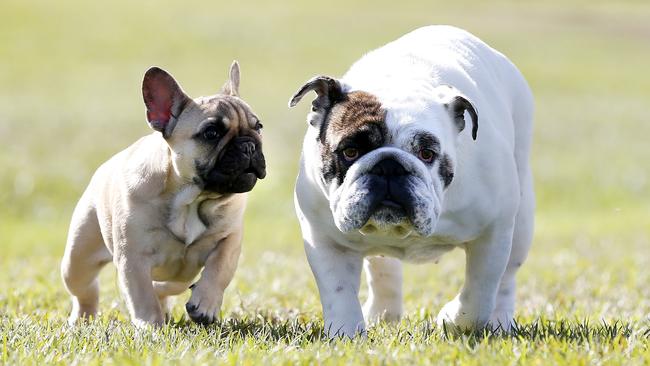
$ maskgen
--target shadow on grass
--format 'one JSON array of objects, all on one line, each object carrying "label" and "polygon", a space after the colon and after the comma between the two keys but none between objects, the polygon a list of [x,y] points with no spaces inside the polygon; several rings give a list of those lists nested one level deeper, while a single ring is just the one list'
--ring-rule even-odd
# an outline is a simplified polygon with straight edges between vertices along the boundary
[{"label": "shadow on grass", "polygon": [[261,342],[276,342],[283,341],[294,343],[328,341],[321,322],[310,321],[299,315],[292,318],[281,317],[268,313],[259,313],[255,314],[245,314],[220,320],[208,326],[204,326],[194,323],[185,316],[180,320],[170,323],[169,326],[176,328],[182,332],[193,334],[200,332],[207,332],[219,338],[241,339],[239,340],[252,339]]},{"label": "shadow on grass", "polygon": [[[455,341],[460,340],[471,343],[478,343],[495,340],[516,340],[532,342],[547,342],[552,340],[572,343],[611,342],[636,336],[650,338],[650,327],[643,327],[619,320],[591,323],[589,319],[571,321],[566,319],[555,320],[539,319],[526,323],[516,323],[508,334],[499,328],[460,333],[453,331],[446,325],[441,328],[436,325],[435,320],[428,319],[413,321],[406,320],[398,325],[381,324],[368,330],[369,343],[392,341],[401,343]],[[250,338],[260,341],[298,343],[329,342],[325,334],[322,322],[301,315],[290,319],[266,313],[247,314],[219,321],[207,327],[200,326],[183,317],[180,321],[170,324],[183,332],[208,331],[219,338],[244,339]]]},{"label": "shadow on grass", "polygon": [[[566,319],[555,320],[537,319],[529,323],[521,323],[515,322],[510,332],[503,332],[500,326],[493,329],[485,329],[464,334],[461,336],[478,341],[488,339],[513,339],[530,341],[535,342],[545,342],[552,340],[575,343],[594,342],[609,342],[621,338],[630,338],[634,333],[634,326],[630,323],[617,320],[609,322],[603,320],[599,323],[593,325],[588,319],[571,321]],[[459,335],[449,330],[446,324],[442,328],[443,338],[450,340],[457,339]]]}]

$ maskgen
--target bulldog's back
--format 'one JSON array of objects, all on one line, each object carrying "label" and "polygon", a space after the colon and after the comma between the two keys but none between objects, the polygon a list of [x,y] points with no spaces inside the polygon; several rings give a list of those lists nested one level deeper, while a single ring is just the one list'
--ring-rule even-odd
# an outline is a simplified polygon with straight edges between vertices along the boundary
[{"label": "bulldog's back", "polygon": [[342,79],[354,90],[365,90],[377,96],[385,106],[399,105],[433,97],[435,88],[441,85],[452,85],[468,97],[476,106],[481,118],[480,127],[483,132],[493,125],[510,142],[518,138],[526,139],[530,132],[530,126],[520,126],[524,130],[521,136],[515,134],[515,127],[512,123],[512,115],[517,108],[533,111],[532,95],[526,81],[513,63],[501,53],[467,31],[451,26],[437,25],[419,28],[367,54],[351,66]]}]

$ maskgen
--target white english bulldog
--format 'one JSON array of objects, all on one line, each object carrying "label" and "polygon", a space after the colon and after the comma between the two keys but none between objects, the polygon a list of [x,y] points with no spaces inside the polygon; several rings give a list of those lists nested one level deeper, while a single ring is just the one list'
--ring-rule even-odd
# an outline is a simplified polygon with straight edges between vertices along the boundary
[{"label": "white english bulldog", "polygon": [[[318,75],[304,84],[290,100],[290,106],[296,105],[307,92],[314,91],[318,96],[312,103],[295,192],[296,210],[301,226],[307,257],[319,288],[326,330],[330,336],[365,334],[365,321],[398,320],[402,313],[402,260],[414,262],[430,261],[455,248],[464,249],[466,256],[465,283],[457,296],[443,307],[437,319],[439,325],[445,323],[459,330],[479,329],[487,325],[508,330],[512,327],[515,298],[515,274],[527,256],[532,239],[534,219],[534,194],[529,158],[532,130],[533,98],[526,81],[518,70],[505,56],[466,31],[448,26],[431,26],[418,29],[364,56],[340,79]],[[362,262],[365,269],[370,296],[362,309],[358,297]]]}]

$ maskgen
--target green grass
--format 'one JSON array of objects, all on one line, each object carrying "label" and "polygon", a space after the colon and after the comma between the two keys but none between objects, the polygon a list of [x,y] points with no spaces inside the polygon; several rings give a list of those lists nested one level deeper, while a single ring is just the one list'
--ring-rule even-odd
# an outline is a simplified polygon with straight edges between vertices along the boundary
[{"label": "green grass", "polygon": [[[650,98],[650,46],[650,5],[642,1],[547,1],[543,2],[413,1],[402,5],[392,1],[268,2],[221,4],[214,2],[62,2],[4,0],[0,12],[0,289],[0,364],[135,364],[199,363],[448,364],[650,364],[650,191],[648,102]],[[508,55],[520,68],[531,84],[537,104],[533,159],[538,207],[534,247],[518,278],[518,331],[507,337],[483,333],[454,338],[432,325],[432,319],[461,286],[464,262],[461,251],[451,252],[438,263],[405,267],[405,320],[398,326],[381,325],[370,330],[368,341],[325,341],[317,291],[303,253],[299,230],[293,214],[292,191],[308,102],[291,111],[286,108],[288,98],[302,82],[317,73],[340,75],[362,54],[421,25],[438,23],[465,27]],[[247,212],[243,255],[235,279],[226,292],[222,323],[204,328],[188,322],[182,307],[189,293],[178,298],[173,323],[157,331],[137,331],[129,324],[126,310],[116,288],[114,269],[109,267],[101,273],[101,314],[92,324],[74,329],[63,326],[70,302],[57,273],[71,211],[97,165],[147,132],[140,92],[141,76],[149,65],[159,65],[172,72],[191,96],[212,94],[223,84],[232,58],[242,63],[242,94],[264,121],[269,174],[252,192]]]}]

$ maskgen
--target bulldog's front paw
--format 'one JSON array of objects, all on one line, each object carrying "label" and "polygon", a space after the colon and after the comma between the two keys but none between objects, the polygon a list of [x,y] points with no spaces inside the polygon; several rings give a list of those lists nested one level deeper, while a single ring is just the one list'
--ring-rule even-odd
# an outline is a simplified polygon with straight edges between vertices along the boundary
[{"label": "bulldog's front paw", "polygon": [[222,294],[217,293],[217,291],[213,289],[212,291],[203,291],[198,287],[192,287],[192,294],[189,300],[186,304],[186,310],[190,318],[195,322],[204,325],[208,325],[214,323],[218,318],[223,299]]},{"label": "bulldog's front paw", "polygon": [[488,326],[495,330],[499,330],[506,333],[510,333],[512,331],[512,327],[514,323],[513,313],[509,311],[501,310],[496,309],[492,314],[488,322]]},{"label": "bulldog's front paw", "polygon": [[325,321],[325,332],[329,339],[340,338],[348,338],[352,339],[357,337],[366,338],[367,334],[363,320],[343,321],[338,321],[335,320],[331,321]]},{"label": "bulldog's front paw", "polygon": [[457,297],[445,305],[439,313],[437,317],[437,324],[440,328],[444,326],[449,330],[451,326],[451,331],[466,332],[482,328],[487,321],[488,317],[480,314],[480,312],[467,306],[463,306]]}]

